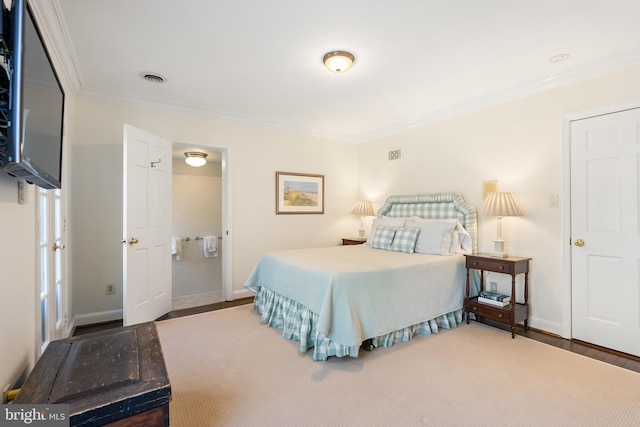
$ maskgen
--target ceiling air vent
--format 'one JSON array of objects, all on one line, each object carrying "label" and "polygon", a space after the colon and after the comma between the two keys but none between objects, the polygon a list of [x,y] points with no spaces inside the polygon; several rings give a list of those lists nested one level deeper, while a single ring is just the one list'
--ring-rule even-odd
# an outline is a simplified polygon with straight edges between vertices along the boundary
[{"label": "ceiling air vent", "polygon": [[393,160],[397,160],[401,159],[401,150],[399,149],[395,149],[397,150],[392,150],[388,152],[388,159],[389,161]]},{"label": "ceiling air vent", "polygon": [[150,72],[142,72],[138,74],[140,75],[139,76],[146,81],[151,83],[160,84],[166,82],[166,78],[163,76],[159,74]]}]

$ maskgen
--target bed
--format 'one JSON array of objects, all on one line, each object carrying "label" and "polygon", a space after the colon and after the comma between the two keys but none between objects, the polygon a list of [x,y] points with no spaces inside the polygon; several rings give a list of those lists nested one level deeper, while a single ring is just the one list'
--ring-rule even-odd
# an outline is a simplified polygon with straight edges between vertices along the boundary
[{"label": "bed", "polygon": [[254,309],[260,316],[260,322],[281,330],[283,338],[299,341],[302,353],[313,348],[313,360],[322,361],[330,357],[358,357],[361,348],[373,349],[411,340],[415,334],[434,334],[441,328],[450,329],[462,322],[466,272],[463,253],[477,253],[477,213],[474,207],[466,203],[459,193],[438,193],[432,194],[390,196],[378,211],[366,244],[268,252],[262,257],[245,283],[245,287],[255,293]]}]

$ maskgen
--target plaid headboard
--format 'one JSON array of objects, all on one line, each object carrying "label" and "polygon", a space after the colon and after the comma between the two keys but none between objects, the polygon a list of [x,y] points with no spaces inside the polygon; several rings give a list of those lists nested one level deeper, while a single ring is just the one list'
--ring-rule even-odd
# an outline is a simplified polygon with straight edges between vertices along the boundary
[{"label": "plaid headboard", "polygon": [[473,245],[472,250],[475,255],[478,251],[477,232],[477,212],[476,208],[470,205],[462,198],[461,194],[452,192],[444,193],[422,194],[416,195],[403,195],[389,196],[384,204],[378,211],[377,216],[401,217],[418,216],[423,218],[440,219],[444,219],[455,218],[459,219],[472,238]]}]

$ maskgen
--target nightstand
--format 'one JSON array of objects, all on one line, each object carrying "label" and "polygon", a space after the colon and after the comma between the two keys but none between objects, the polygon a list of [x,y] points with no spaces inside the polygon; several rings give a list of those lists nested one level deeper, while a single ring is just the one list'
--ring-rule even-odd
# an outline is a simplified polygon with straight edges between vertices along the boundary
[{"label": "nightstand", "polygon": [[366,242],[366,238],[363,238],[356,237],[352,238],[342,238],[342,245],[358,245],[362,244]]},{"label": "nightstand", "polygon": [[[509,256],[505,258],[493,257],[488,254],[478,254],[474,255],[465,255],[467,274],[466,280],[465,311],[468,325],[470,313],[511,325],[512,338],[515,338],[515,331],[516,325],[522,322],[526,331],[528,327],[528,282],[529,262],[531,258]],[[512,276],[511,303],[504,307],[498,307],[478,302],[478,297],[470,298],[470,269],[480,270],[480,289],[484,290],[484,271],[507,274]],[[524,303],[516,303],[515,297],[516,293],[515,280],[517,275],[524,273]]]}]

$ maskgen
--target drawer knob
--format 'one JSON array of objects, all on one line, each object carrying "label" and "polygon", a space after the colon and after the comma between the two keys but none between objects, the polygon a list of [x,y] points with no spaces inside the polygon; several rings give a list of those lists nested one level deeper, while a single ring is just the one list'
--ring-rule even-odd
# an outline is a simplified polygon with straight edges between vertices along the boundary
[{"label": "drawer knob", "polygon": [[502,312],[501,314],[500,312],[499,317],[502,318],[503,316]]},{"label": "drawer knob", "polygon": [[477,307],[473,307],[473,310],[476,311],[477,309]]},{"label": "drawer knob", "polygon": [[504,266],[500,266],[499,268],[500,270],[504,270]]}]

